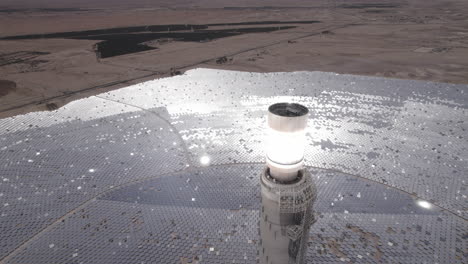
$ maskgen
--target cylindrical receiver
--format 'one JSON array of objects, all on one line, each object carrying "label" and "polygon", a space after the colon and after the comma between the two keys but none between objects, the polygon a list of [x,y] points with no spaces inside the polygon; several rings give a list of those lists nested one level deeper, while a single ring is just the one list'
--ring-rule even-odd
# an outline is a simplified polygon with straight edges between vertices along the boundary
[{"label": "cylindrical receiver", "polygon": [[306,142],[305,135],[305,129],[307,124],[308,114],[308,109],[300,104],[290,103],[278,103],[270,106],[268,116],[268,138],[266,147],[267,165],[270,170],[270,175],[275,179],[284,182],[293,181],[297,176],[298,171],[302,169],[303,165],[304,151]]}]

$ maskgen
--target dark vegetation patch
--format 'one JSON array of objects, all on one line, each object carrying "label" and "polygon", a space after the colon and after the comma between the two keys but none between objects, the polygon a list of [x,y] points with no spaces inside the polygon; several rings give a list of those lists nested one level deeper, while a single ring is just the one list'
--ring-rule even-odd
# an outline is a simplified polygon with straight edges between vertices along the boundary
[{"label": "dark vegetation patch", "polygon": [[15,90],[16,90],[16,83],[12,81],[6,80],[0,80],[0,97],[6,96],[6,95]]},{"label": "dark vegetation patch", "polygon": [[219,57],[216,61],[217,64],[224,64],[228,62],[232,62],[233,59],[232,58],[228,58],[225,56],[221,57]]},{"label": "dark vegetation patch", "polygon": [[177,33],[152,33],[130,34],[121,34],[105,35],[86,37],[80,37],[80,39],[105,40],[96,44],[94,49],[99,58],[107,58],[127,54],[158,49],[155,47],[148,46],[142,43],[149,41],[161,39],[173,39],[173,41],[192,42],[203,42],[226,37],[238,35],[240,33],[220,32],[181,32]]},{"label": "dark vegetation patch", "polygon": [[1,39],[8,40],[33,39],[65,38],[70,39],[91,39],[98,36],[103,35],[146,32],[164,32],[179,31],[192,30],[205,29],[209,27],[202,25],[153,25],[149,26],[143,26],[127,27],[115,28],[92,30],[80,31],[64,32],[45,34],[35,34],[15,36],[5,37]]},{"label": "dark vegetation patch", "polygon": [[30,61],[39,56],[50,54],[47,52],[27,51],[16,51],[18,52],[4,53],[0,53],[0,67],[3,66],[11,64],[20,63]]},{"label": "dark vegetation patch", "polygon": [[453,48],[449,47],[436,47],[438,48],[433,48],[432,51],[434,53],[444,53],[449,51]]},{"label": "dark vegetation patch", "polygon": [[146,26],[124,27],[93,30],[80,31],[64,32],[44,34],[33,34],[14,36],[9,36],[1,38],[0,39],[7,40],[33,39],[62,38],[70,38],[74,39],[80,37],[87,37],[95,35],[105,35],[112,34],[131,33],[154,32],[162,32],[185,31],[190,30],[190,31],[206,29],[216,26],[237,26],[260,25],[271,25],[294,24],[307,24],[320,23],[320,21],[311,20],[313,21],[263,21],[251,22],[229,23],[221,23],[202,25],[181,24],[169,25],[150,25]]},{"label": "dark vegetation patch", "polygon": [[213,26],[236,26],[261,25],[278,25],[289,24],[287,25],[294,24],[308,24],[321,23],[321,21],[312,20],[308,20],[306,21],[264,21],[248,22],[228,23],[207,24],[208,27]]},{"label": "dark vegetation patch", "polygon": [[396,8],[401,7],[401,4],[395,3],[357,3],[355,4],[342,4],[337,7],[343,8],[354,9],[379,8]]},{"label": "dark vegetation patch", "polygon": [[56,110],[60,107],[55,103],[47,103],[46,105],[46,109],[50,111]]},{"label": "dark vegetation patch", "polygon": [[18,12],[24,13],[43,12],[72,12],[89,11],[89,9],[77,8],[26,8],[24,9],[0,9],[0,13],[20,13]]},{"label": "dark vegetation patch", "polygon": [[[159,43],[165,40],[189,42],[205,42],[227,37],[250,33],[264,33],[294,28],[296,27],[291,24],[302,24],[321,23],[318,21],[259,21],[255,22],[224,23],[201,25],[192,25],[188,24],[182,25],[156,25],[116,28],[81,31],[52,33],[48,34],[36,34],[4,37],[3,40],[36,39],[62,38],[73,39],[102,40],[94,45],[94,49],[98,58],[105,58],[145,51],[159,49],[147,43],[155,42]],[[239,27],[249,25],[271,25],[268,27]],[[210,29],[210,27],[229,27],[224,29]]]},{"label": "dark vegetation patch", "polygon": [[177,68],[171,68],[170,71],[171,76],[175,76],[183,74],[182,73],[181,71],[176,69]]},{"label": "dark vegetation patch", "polygon": [[102,41],[98,43],[94,46],[94,50],[96,54],[97,58],[107,58],[122,55],[135,53],[152,50],[156,50],[157,48],[138,43],[138,41],[134,39],[121,39],[117,40]]},{"label": "dark vegetation patch", "polygon": [[370,10],[366,10],[363,12],[368,13],[372,13],[376,14],[389,13],[389,11],[388,10],[378,9],[372,9]]},{"label": "dark vegetation patch", "polygon": [[244,28],[224,30],[206,30],[191,32],[158,33],[123,34],[104,35],[85,37],[79,37],[85,39],[100,40],[104,40],[104,41],[97,43],[94,48],[98,58],[106,58],[139,52],[158,49],[154,47],[143,44],[145,42],[161,39],[172,39],[173,41],[190,42],[207,42],[217,39],[239,35],[248,33],[270,32],[285,29],[294,28],[292,27],[268,27],[266,28]]},{"label": "dark vegetation patch", "polygon": [[251,7],[243,6],[245,7],[239,6],[240,7],[233,6],[231,7],[224,7],[225,10],[269,10],[288,9],[302,9],[311,8],[313,7],[301,6],[267,6],[255,7]]}]

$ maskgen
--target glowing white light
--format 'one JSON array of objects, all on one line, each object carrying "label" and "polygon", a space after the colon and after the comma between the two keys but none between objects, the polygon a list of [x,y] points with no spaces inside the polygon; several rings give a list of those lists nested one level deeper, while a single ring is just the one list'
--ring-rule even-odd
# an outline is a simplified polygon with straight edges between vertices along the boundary
[{"label": "glowing white light", "polygon": [[427,209],[429,209],[433,206],[428,202],[423,200],[419,200],[418,202],[417,200],[417,204],[421,207]]},{"label": "glowing white light", "polygon": [[206,156],[202,156],[200,159],[200,164],[204,166],[205,166],[209,165],[211,160],[210,157],[205,155]]},{"label": "glowing white light", "polygon": [[269,133],[267,142],[266,151],[268,158],[276,163],[284,165],[289,165],[296,164],[303,159],[306,140],[304,130],[293,132],[283,132],[277,131],[273,129],[269,129]]},{"label": "glowing white light", "polygon": [[305,129],[307,124],[308,113],[308,109],[302,105],[287,103],[279,103],[270,106],[268,110],[268,135],[265,148],[270,175],[278,180],[289,181],[296,178],[298,171],[302,169],[303,165],[304,152],[306,143]]},{"label": "glowing white light", "polygon": [[91,173],[95,172],[95,169],[89,169],[90,174]]}]

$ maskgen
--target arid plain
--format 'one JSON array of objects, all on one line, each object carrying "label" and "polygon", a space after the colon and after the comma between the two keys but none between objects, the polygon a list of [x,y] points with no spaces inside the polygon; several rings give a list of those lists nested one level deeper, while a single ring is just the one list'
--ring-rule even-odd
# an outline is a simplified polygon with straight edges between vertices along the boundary
[{"label": "arid plain", "polygon": [[202,67],[259,72],[284,71],[322,71],[362,75],[468,84],[468,0],[435,1],[415,0],[392,1],[370,0],[326,1],[277,0],[255,1],[144,1],[109,0],[105,1],[57,1],[7,0],[0,2],[0,118],[37,110],[52,110],[70,101],[147,80],[180,74],[187,69]]}]

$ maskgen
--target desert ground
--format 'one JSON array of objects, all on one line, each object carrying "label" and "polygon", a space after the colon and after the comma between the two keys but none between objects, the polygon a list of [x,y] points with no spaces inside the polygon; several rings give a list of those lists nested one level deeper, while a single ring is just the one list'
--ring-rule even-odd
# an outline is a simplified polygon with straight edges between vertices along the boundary
[{"label": "desert ground", "polygon": [[38,110],[53,110],[70,101],[152,79],[181,74],[188,69],[203,67],[258,72],[289,71],[319,71],[454,83],[468,83],[468,0],[435,1],[417,0],[388,1],[376,0],[351,0],[345,1],[315,0],[216,1],[202,0],[157,1],[141,0],[134,1],[114,0],[97,1],[19,0],[5,0],[0,3],[0,118]]}]

